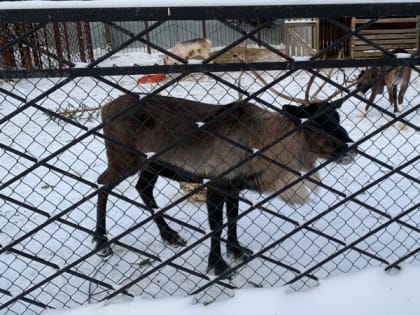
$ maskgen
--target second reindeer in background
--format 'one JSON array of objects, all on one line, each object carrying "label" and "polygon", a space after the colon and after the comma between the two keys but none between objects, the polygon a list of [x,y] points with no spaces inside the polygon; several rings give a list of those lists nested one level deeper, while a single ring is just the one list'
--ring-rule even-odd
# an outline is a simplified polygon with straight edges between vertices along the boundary
[{"label": "second reindeer in background", "polygon": [[[371,92],[369,99],[369,103],[374,101],[377,94],[382,94],[385,86],[386,86],[390,104],[394,106],[394,113],[402,111],[402,105],[405,93],[408,87],[411,75],[411,68],[407,66],[399,66],[392,68],[388,66],[383,67],[370,67],[360,73],[357,79],[357,87],[364,95],[370,88]],[[396,49],[391,52],[393,54],[408,54],[404,49]],[[370,105],[368,102],[365,108],[366,114]]]},{"label": "second reindeer in background", "polygon": [[[210,54],[211,42],[208,38],[198,38],[189,40],[177,42],[175,46],[170,51],[181,58],[186,60],[191,59],[197,57],[201,57],[205,59],[209,58]],[[181,62],[173,58],[168,56],[164,56],[163,60],[165,65],[181,64]]]}]

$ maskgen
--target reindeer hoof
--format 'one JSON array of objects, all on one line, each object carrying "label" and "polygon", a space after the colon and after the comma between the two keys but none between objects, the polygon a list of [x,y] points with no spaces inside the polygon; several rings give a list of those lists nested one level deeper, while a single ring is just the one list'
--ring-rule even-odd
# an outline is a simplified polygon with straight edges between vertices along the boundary
[{"label": "reindeer hoof", "polygon": [[186,246],[187,243],[183,238],[179,237],[178,238],[169,240],[165,239],[163,240],[165,244],[169,245],[170,246],[178,247],[182,247]]},{"label": "reindeer hoof", "polygon": [[228,264],[222,259],[223,260],[218,260],[217,263],[213,264],[209,264],[206,271],[209,274],[213,274],[216,276],[221,276],[221,279],[227,279],[231,280],[232,278],[236,273],[235,271],[231,270]]},{"label": "reindeer hoof", "polygon": [[107,248],[103,248],[97,252],[97,255],[101,257],[108,257],[112,255],[113,253],[113,251],[110,246],[105,247]]},{"label": "reindeer hoof", "polygon": [[107,257],[112,255],[113,253],[112,249],[109,244],[108,242],[108,238],[104,235],[94,235],[93,240],[93,242],[96,242],[95,249],[96,250],[98,250],[97,255],[103,257]]},{"label": "reindeer hoof", "polygon": [[253,253],[251,250],[238,244],[227,245],[227,252],[228,256],[233,257],[231,258],[238,259],[244,261],[248,260],[252,255]]},{"label": "reindeer hoof", "polygon": [[176,247],[181,246],[181,247],[186,246],[187,242],[175,231],[169,228],[167,228],[161,233],[161,237],[164,242],[169,245],[174,246]]}]

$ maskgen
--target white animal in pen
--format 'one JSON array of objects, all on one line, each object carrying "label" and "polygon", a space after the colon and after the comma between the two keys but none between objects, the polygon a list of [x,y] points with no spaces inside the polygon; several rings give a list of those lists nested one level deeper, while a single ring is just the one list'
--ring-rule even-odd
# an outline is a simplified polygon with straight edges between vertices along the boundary
[{"label": "white animal in pen", "polygon": [[[170,50],[173,54],[178,56],[183,59],[187,60],[198,57],[201,57],[205,59],[209,58],[210,56],[211,41],[206,38],[197,38],[189,40],[177,42],[175,46]],[[181,64],[181,62],[169,56],[164,56],[164,64],[166,65]]]}]

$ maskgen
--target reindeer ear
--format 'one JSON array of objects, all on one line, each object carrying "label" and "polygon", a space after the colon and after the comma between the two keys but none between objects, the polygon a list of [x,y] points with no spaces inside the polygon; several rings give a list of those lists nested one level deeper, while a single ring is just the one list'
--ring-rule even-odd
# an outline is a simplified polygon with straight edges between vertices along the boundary
[{"label": "reindeer ear", "polygon": [[338,99],[330,103],[330,105],[332,109],[336,109],[340,107],[341,107],[344,102],[344,98],[339,98],[341,99]]},{"label": "reindeer ear", "polygon": [[302,105],[298,106],[288,105],[283,105],[283,110],[289,114],[297,118],[309,118],[314,115],[324,106],[328,106],[328,109],[332,111],[333,110],[337,108],[341,107],[344,101],[344,98],[342,98],[329,103],[314,103],[310,104],[307,106]]},{"label": "reindeer ear", "polygon": [[306,107],[306,111],[309,115],[313,115],[320,111],[322,108],[324,113],[332,112],[333,111],[340,107],[341,107],[344,102],[345,98],[341,98],[334,101],[329,102],[317,103],[312,103]]}]

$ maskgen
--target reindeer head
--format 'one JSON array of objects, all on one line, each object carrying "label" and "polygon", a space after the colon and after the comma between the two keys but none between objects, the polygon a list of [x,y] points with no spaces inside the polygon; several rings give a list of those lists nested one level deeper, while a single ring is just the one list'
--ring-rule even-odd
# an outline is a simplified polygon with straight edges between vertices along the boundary
[{"label": "reindeer head", "polygon": [[380,77],[381,73],[380,69],[376,67],[371,67],[364,70],[362,70],[357,77],[356,81],[357,83],[356,87],[362,94],[366,94],[368,90],[375,86],[377,87],[379,93],[382,93],[383,89],[383,78]]},{"label": "reindeer head", "polygon": [[[340,124],[340,118],[336,109],[342,105],[343,100],[341,99],[336,101],[327,103],[313,103],[308,106],[301,105],[301,106],[284,105],[283,110],[301,123],[309,146],[309,150],[318,158],[333,159],[338,163],[345,164],[350,164],[354,159],[355,155],[355,149],[349,149],[349,143],[355,142],[349,136],[347,132]],[[301,119],[308,119],[302,122]]]}]

